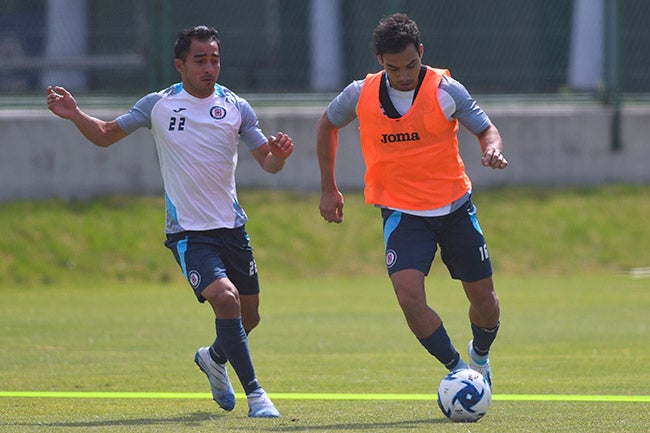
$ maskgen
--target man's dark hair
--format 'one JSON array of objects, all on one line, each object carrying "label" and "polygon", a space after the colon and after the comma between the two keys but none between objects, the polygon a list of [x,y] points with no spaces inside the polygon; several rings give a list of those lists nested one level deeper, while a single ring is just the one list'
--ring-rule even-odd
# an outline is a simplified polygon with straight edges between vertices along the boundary
[{"label": "man's dark hair", "polygon": [[420,33],[416,23],[408,15],[401,13],[395,13],[381,20],[375,29],[372,36],[374,50],[377,55],[382,55],[386,53],[401,53],[409,44],[413,44],[417,50],[420,44]]},{"label": "man's dark hair", "polygon": [[201,25],[185,29],[179,33],[174,48],[174,54],[176,58],[184,61],[189,51],[192,39],[195,39],[202,42],[209,41],[216,41],[220,51],[221,49],[221,44],[219,39],[217,30],[212,27],[209,27]]}]

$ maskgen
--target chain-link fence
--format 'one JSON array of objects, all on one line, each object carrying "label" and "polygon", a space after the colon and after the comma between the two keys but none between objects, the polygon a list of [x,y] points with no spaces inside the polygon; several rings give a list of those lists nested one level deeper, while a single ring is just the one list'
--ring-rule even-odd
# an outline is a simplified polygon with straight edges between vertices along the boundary
[{"label": "chain-link fence", "polygon": [[333,92],[379,67],[370,47],[370,34],[382,16],[403,10],[418,22],[425,48],[424,63],[447,68],[474,93],[563,95],[584,94],[600,98],[617,91],[629,98],[650,93],[650,2],[643,0],[494,0],[489,2],[444,0],[244,0],[238,2],[215,0],[146,0],[116,1],[90,0],[0,0],[0,91],[4,94],[40,93],[47,84],[60,84],[93,94],[126,94],[157,90],[179,79],[172,62],[173,42],[179,29],[202,23],[219,29],[222,45],[222,73],[219,81],[240,93]]}]

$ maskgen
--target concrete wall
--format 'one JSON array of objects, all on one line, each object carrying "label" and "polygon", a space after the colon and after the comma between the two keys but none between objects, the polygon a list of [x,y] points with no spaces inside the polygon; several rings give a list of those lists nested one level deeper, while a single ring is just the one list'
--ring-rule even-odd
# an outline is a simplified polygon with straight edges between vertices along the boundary
[{"label": "concrete wall", "polygon": [[[461,128],[460,140],[461,152],[476,189],[505,185],[594,185],[611,182],[650,184],[650,105],[623,106],[621,118],[622,150],[614,152],[610,147],[612,113],[608,108],[590,104],[526,105],[481,104],[501,131],[510,166],[502,171],[487,169],[479,165],[480,150],[476,139]],[[148,130],[140,130],[108,149],[98,148],[86,141],[71,123],[58,118],[46,110],[0,110],[0,201],[25,198],[46,198],[83,199],[106,194],[158,194],[162,192],[162,185],[154,143]],[[318,191],[320,182],[315,147],[316,124],[324,107],[272,108],[257,108],[262,129],[269,135],[283,130],[294,138],[296,150],[281,173],[274,175],[264,173],[242,145],[237,175],[240,187],[278,188],[305,191]],[[358,125],[354,123],[341,130],[337,169],[338,184],[343,190],[358,189],[363,186],[363,164],[358,144]],[[122,113],[118,111],[87,110],[93,115],[108,120]]]}]

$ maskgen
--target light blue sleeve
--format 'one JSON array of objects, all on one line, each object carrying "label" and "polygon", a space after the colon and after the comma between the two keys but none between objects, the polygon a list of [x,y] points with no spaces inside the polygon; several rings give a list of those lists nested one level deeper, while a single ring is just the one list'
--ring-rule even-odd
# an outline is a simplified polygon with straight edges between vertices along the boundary
[{"label": "light blue sleeve", "polygon": [[[471,132],[477,134],[485,130],[491,123],[487,115],[471,96],[464,86],[459,82],[450,77],[444,76],[439,86],[440,90],[448,94],[453,101],[455,107],[451,113],[451,117],[458,119],[461,124]],[[357,117],[356,110],[364,80],[357,80],[348,85],[327,107],[327,114],[328,118],[332,124],[339,128],[344,127]]]},{"label": "light blue sleeve", "polygon": [[356,80],[349,84],[335,99],[331,101],[326,110],[329,121],[336,127],[341,128],[345,126],[357,118],[357,114],[356,110],[364,80]]},{"label": "light blue sleeve", "polygon": [[137,101],[133,108],[126,113],[118,117],[116,120],[121,129],[129,134],[140,128],[145,127],[151,130],[151,114],[154,106],[162,97],[162,95],[158,93],[150,93]]},{"label": "light blue sleeve", "polygon": [[253,109],[245,99],[236,96],[235,103],[241,114],[242,121],[239,132],[240,134],[240,139],[246,146],[249,151],[251,151],[266,143],[268,139],[261,130],[257,116]]},{"label": "light blue sleeve", "polygon": [[439,89],[447,93],[453,100],[455,104],[455,109],[451,115],[451,117],[455,118],[467,129],[474,134],[478,134],[484,131],[491,123],[487,115],[472,97],[464,86],[459,82],[448,76],[443,76],[440,84]]}]

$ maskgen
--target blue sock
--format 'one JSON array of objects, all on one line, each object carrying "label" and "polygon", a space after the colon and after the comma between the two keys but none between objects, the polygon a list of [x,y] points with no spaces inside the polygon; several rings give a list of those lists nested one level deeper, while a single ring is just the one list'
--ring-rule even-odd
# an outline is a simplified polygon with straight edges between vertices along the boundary
[{"label": "blue sock", "polygon": [[473,348],[475,353],[480,356],[484,357],[488,355],[490,348],[492,344],[496,338],[499,327],[499,323],[495,328],[491,329],[480,328],[472,323],[471,326],[473,337]]},{"label": "blue sock", "polygon": [[[225,364],[228,360],[220,344],[218,336],[210,347],[209,353],[213,361],[220,364]],[[249,331],[246,331],[246,335],[249,336]]]},{"label": "blue sock", "polygon": [[442,323],[441,326],[429,337],[422,339],[418,339],[427,351],[441,362],[445,367],[451,371],[461,367],[467,367],[466,363],[460,358],[460,355],[454,347]]},{"label": "blue sock", "polygon": [[224,364],[227,362],[227,358],[221,347],[220,343],[217,337],[214,342],[210,347],[209,353],[213,361],[214,361],[220,364]]},{"label": "blue sock", "polygon": [[249,350],[247,336],[241,321],[241,317],[234,319],[215,319],[218,343],[237,375],[246,394],[260,388],[255,372]]}]

